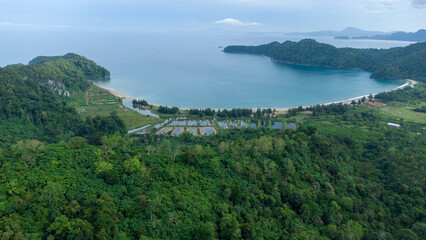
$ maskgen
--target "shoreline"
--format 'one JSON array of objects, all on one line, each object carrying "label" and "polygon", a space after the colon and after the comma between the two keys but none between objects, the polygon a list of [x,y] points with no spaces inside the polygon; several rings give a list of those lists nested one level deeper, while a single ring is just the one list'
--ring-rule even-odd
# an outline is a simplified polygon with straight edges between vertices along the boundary
[{"label": "shoreline", "polygon": [[[407,87],[414,87],[414,85],[418,82],[411,79],[405,79],[406,81],[407,82],[402,85],[387,91],[384,91],[372,94],[371,94],[374,98],[374,96],[380,93],[390,92],[393,91],[406,88]],[[369,94],[366,95],[364,95],[348,99],[324,103],[321,105],[328,105],[336,103],[349,103],[353,101],[356,101],[363,98],[364,97],[368,98]]]},{"label": "shoreline", "polygon": [[[324,103],[307,106],[301,106],[305,108],[307,107],[311,107],[317,105],[328,105],[341,103],[344,104],[349,104],[353,101],[357,101],[363,98],[363,97],[368,98],[370,94],[365,94],[367,95],[364,95],[347,99],[334,101],[330,102],[326,102]],[[370,95],[374,96],[380,93],[389,92],[397,90],[406,88],[407,87],[414,87],[417,82],[417,81],[410,79],[404,79],[407,81],[404,84],[387,91],[378,92]],[[293,108],[297,108],[299,106],[294,106],[296,107],[280,108],[274,108],[278,111],[288,111],[288,110]]]},{"label": "shoreline", "polygon": [[120,98],[121,99],[138,99],[133,97],[132,97],[117,91],[116,90],[105,87],[99,85],[93,84],[96,86],[108,91],[115,96]]},{"label": "shoreline", "polygon": [[[363,97],[368,98],[369,94],[365,94],[367,95],[364,95],[347,99],[321,103],[307,106],[301,106],[305,108],[307,107],[311,107],[317,105],[327,105],[340,103],[347,104],[351,103],[352,101],[356,101],[362,99]],[[380,93],[393,91],[401,89],[408,87],[414,87],[417,82],[417,81],[410,79],[405,79],[406,81],[404,84],[389,90],[372,94],[371,94],[373,97],[378,94]],[[116,90],[101,86],[95,84],[95,85],[108,91],[115,96],[120,98],[123,99],[140,99],[138,98],[132,97],[117,91]],[[299,106],[296,106],[292,107],[268,107],[252,108],[248,107],[247,109],[257,110],[258,109],[270,109],[268,108],[274,109],[278,112],[282,113],[286,113],[289,109],[300,107]],[[217,111],[219,109],[223,110],[225,109],[230,110],[233,108],[210,108]],[[180,110],[188,110],[191,108],[187,108],[179,107]],[[159,106],[160,105],[150,103],[150,104],[155,106]],[[199,109],[206,109],[204,108],[196,108]]]}]

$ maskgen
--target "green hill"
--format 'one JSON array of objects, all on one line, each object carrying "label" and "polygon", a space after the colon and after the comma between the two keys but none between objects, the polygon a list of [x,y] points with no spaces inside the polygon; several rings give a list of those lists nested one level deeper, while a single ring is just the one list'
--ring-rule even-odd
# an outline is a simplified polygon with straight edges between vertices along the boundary
[{"label": "green hill", "polygon": [[281,61],[291,64],[302,64],[322,66],[337,68],[357,68],[372,72],[371,78],[394,79],[413,79],[426,82],[426,43],[418,43],[403,47],[399,47],[387,49],[369,49],[337,48],[328,44],[319,43],[311,39],[305,39],[298,42],[287,41],[283,43],[273,42],[269,44],[257,46],[228,46],[223,51],[227,53],[244,53],[265,55],[277,61]]},{"label": "green hill", "polygon": [[[56,60],[46,60],[33,65],[22,65],[24,64],[10,65],[0,69],[0,145],[7,146],[21,139],[32,138],[48,141],[57,141],[60,139],[66,139],[75,134],[86,135],[96,130],[87,130],[85,123],[76,112],[74,108],[67,106],[66,100],[69,95],[76,91],[84,91],[91,84],[88,80],[96,77],[109,75],[108,71],[87,58],[76,55],[72,58],[56,58]],[[114,132],[114,130],[108,130],[105,132]]]},{"label": "green hill", "polygon": [[29,61],[28,65],[35,65],[35,64],[49,60],[55,61],[56,60],[60,58],[66,59],[70,59],[78,57],[80,57],[79,55],[72,53],[68,53],[62,56],[40,56],[36,57],[33,59]]},{"label": "green hill", "polygon": [[313,118],[299,124],[298,130],[277,131],[262,129],[228,130],[211,137],[194,137],[189,134],[177,138],[167,137],[161,139],[154,134],[131,139],[119,135],[111,136],[99,147],[87,144],[81,140],[46,145],[35,141],[26,141],[0,151],[0,233],[34,239],[237,239],[377,239],[384,237],[390,239],[421,239],[426,228],[424,203],[425,137],[414,133],[405,126],[399,129],[386,126],[381,116],[373,111],[352,109],[344,116]]},{"label": "green hill", "polygon": [[[91,60],[73,53],[69,53],[63,56],[50,56],[52,57],[41,56],[37,57],[30,61],[28,65],[15,65],[19,72],[35,79],[36,80],[45,80],[51,78],[63,83],[68,87],[76,87],[83,88],[87,87],[87,80],[105,79],[110,77],[110,72],[106,69],[98,65]],[[44,72],[41,75],[37,72]]]}]

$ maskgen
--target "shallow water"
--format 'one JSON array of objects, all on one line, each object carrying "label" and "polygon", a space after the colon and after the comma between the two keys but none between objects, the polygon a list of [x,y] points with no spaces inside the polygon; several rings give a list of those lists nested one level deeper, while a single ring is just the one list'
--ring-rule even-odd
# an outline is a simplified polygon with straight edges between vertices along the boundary
[{"label": "shallow water", "polygon": [[210,120],[200,120],[199,122],[199,126],[211,126],[212,124]]},{"label": "shallow water", "polygon": [[129,135],[131,133],[136,133],[140,134],[141,132],[145,132],[145,129],[151,126],[151,124],[149,124],[135,129],[129,130],[128,131]]},{"label": "shallow water", "polygon": [[201,127],[200,130],[202,136],[207,136],[215,134],[215,129],[212,127]]},{"label": "shallow water", "polygon": [[260,121],[260,127],[268,128],[269,126],[269,122],[267,121]]},{"label": "shallow water", "polygon": [[186,125],[186,121],[180,121],[174,120],[176,121],[172,121],[169,125],[178,126],[185,126]]},{"label": "shallow water", "polygon": [[286,123],[286,128],[296,130],[296,124],[294,123]]},{"label": "shallow water", "polygon": [[197,126],[198,124],[199,123],[195,120],[188,120],[188,126]]},{"label": "shallow water", "polygon": [[174,128],[172,127],[165,127],[163,128],[157,132],[157,135],[164,134],[168,133],[169,132]]},{"label": "shallow water", "polygon": [[154,125],[154,128],[158,128],[157,129],[162,127],[171,121],[171,119],[168,119],[166,120],[162,123],[161,123]]},{"label": "shallow water", "polygon": [[218,123],[220,127],[220,128],[225,129],[227,129],[229,127],[227,121],[218,121]]},{"label": "shallow water", "polygon": [[148,116],[159,118],[159,116],[151,112],[151,111],[138,108],[134,108],[132,103],[133,99],[123,99],[122,102],[123,106],[124,106],[129,109],[131,109],[143,115]]},{"label": "shallow water", "polygon": [[[370,72],[358,70],[339,70],[321,67],[290,65],[272,61],[268,57],[244,54],[226,54],[218,46],[224,46],[232,44],[248,44],[267,43],[272,37],[253,41],[252,36],[246,35],[231,39],[224,36],[209,36],[193,34],[177,34],[172,36],[168,34],[154,34],[141,39],[141,36],[132,36],[132,44],[137,38],[140,42],[134,48],[139,49],[131,53],[128,48],[122,47],[120,52],[112,48],[112,53],[116,58],[108,61],[112,74],[111,80],[97,83],[103,86],[109,87],[156,104],[189,108],[228,108],[247,107],[251,108],[262,107],[289,107],[331,102],[392,89],[403,83],[402,81],[370,79]],[[282,41],[292,37],[278,36],[274,39]],[[319,39],[324,42],[334,40],[326,39]],[[344,42],[350,45],[351,41]]]},{"label": "shallow water", "polygon": [[231,128],[238,128],[238,121],[236,120],[231,120],[233,121],[229,121],[229,124]]},{"label": "shallow water", "polygon": [[[93,32],[74,30],[53,31],[49,30],[25,30],[0,28],[0,66],[17,63],[26,63],[33,58],[40,55],[62,55],[68,52],[73,52],[85,56],[110,70],[111,80],[96,83],[155,104],[192,108],[275,107],[289,107],[330,102],[388,90],[402,84],[402,81],[380,80],[369,79],[369,72],[357,70],[336,70],[327,68],[289,65],[271,61],[268,57],[240,54],[225,54],[219,46],[236,45],[257,45],[277,41],[282,42],[288,40],[296,41],[306,37],[300,36],[287,36],[281,33],[260,34],[235,32],[205,31],[191,32],[145,33],[118,31]],[[410,42],[403,42],[372,40],[338,40],[321,36],[318,41],[333,44],[338,47],[385,48],[408,45]]]},{"label": "shallow water", "polygon": [[173,136],[177,136],[181,135],[184,131],[185,130],[184,127],[176,127],[172,134]]},{"label": "shallow water", "polygon": [[240,128],[248,128],[248,122],[246,121],[240,121]]},{"label": "shallow water", "polygon": [[197,127],[187,127],[187,132],[188,132],[195,136],[199,136],[198,135]]},{"label": "shallow water", "polygon": [[272,121],[271,124],[271,128],[274,129],[282,129],[283,127],[283,123],[281,122],[276,122]]}]

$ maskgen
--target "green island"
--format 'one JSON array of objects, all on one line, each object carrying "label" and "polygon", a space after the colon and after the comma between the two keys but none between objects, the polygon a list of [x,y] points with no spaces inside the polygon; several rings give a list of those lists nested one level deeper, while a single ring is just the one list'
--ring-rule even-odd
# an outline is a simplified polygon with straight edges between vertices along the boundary
[{"label": "green island", "polygon": [[[425,189],[426,123],[425,44],[414,44],[407,47],[384,50],[339,49],[307,40],[297,43],[273,43],[257,47],[226,47],[225,52],[264,54],[280,61],[345,68],[361,68],[373,72],[373,77],[408,78],[418,81],[414,86],[379,94],[345,104],[318,105],[306,108],[300,107],[283,111],[271,109],[234,109],[230,110],[186,109],[152,105],[141,99],[130,104],[158,115],[153,117],[140,114],[121,105],[127,99],[115,96],[112,92],[94,85],[91,81],[109,77],[109,72],[87,58],[74,54],[56,57],[38,57],[26,65],[10,65],[0,69],[0,239],[340,239],[426,239]],[[159,134],[162,128],[154,128],[144,134],[128,133],[129,129],[162,123],[166,118],[172,118],[176,125],[167,125],[169,134]],[[209,126],[215,130],[208,138],[200,131]],[[181,134],[171,134],[179,129]]]}]

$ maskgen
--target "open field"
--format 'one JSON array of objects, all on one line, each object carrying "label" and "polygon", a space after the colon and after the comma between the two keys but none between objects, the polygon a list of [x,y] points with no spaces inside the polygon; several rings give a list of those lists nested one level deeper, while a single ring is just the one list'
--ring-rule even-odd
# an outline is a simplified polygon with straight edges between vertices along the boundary
[{"label": "open field", "polygon": [[121,105],[121,100],[117,97],[112,94],[108,91],[94,85],[89,88],[88,93],[88,101],[89,105],[86,105],[86,92],[78,92],[73,94],[68,104],[73,107],[75,107],[78,113],[83,117],[89,116],[94,117],[98,115],[102,116],[106,116],[115,111],[119,117],[123,120],[125,124],[128,129],[132,129],[143,126],[149,124],[154,124],[162,122],[162,120],[157,118],[150,117],[144,116],[132,110],[126,108]]},{"label": "open field", "polygon": [[424,124],[426,124],[426,115],[425,113],[417,112],[413,111],[412,108],[408,107],[386,107],[388,108],[383,108],[383,113],[390,115],[394,117],[398,117],[403,119],[406,121]]},{"label": "open field", "polygon": [[416,105],[411,104],[407,106],[406,104],[402,103],[396,103],[382,107],[381,108],[383,114],[393,117],[400,118],[404,119],[405,121],[423,124],[426,124],[426,113],[419,112],[413,111],[413,109],[423,107],[421,106],[426,106],[426,102],[420,102],[422,103],[414,104]]},{"label": "open field", "polygon": [[[75,93],[70,102],[70,105],[75,107],[82,116],[86,116],[107,115],[114,111],[117,112],[118,116],[123,120],[128,128],[132,129],[150,124],[154,125],[161,122],[167,118],[176,120],[166,125],[175,126],[197,126],[200,120],[200,126],[208,126],[212,125],[215,129],[240,128],[256,128],[260,127],[277,129],[286,128],[297,128],[295,123],[311,118],[313,111],[305,111],[301,112],[295,116],[287,116],[287,114],[278,114],[278,118],[273,119],[263,118],[256,119],[244,118],[221,118],[217,119],[213,117],[202,117],[190,115],[187,109],[180,109],[180,114],[162,114],[158,113],[158,106],[153,105],[147,110],[159,115],[161,119],[149,117],[142,115],[122,106],[120,95],[116,92],[96,86],[92,86],[87,93],[83,92]],[[360,108],[366,107],[378,112],[385,117],[382,121],[387,122],[398,122],[402,119],[407,122],[418,124],[426,124],[426,120],[425,113],[416,112],[412,110],[426,105],[426,102],[411,102],[408,106],[404,103],[400,102],[393,102],[386,105],[375,101],[375,104],[365,105]]]}]

